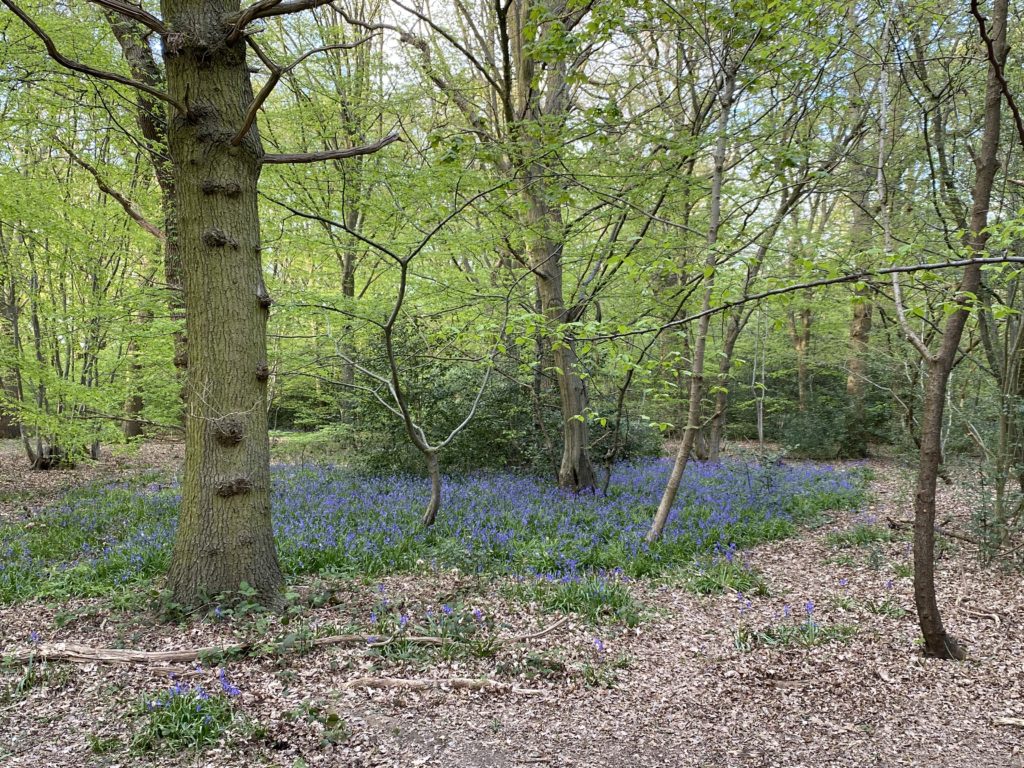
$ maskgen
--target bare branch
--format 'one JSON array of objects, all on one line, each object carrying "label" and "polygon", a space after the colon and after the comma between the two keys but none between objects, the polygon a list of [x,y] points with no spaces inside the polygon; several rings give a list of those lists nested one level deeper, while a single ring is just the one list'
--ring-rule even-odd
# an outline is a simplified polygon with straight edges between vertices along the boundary
[{"label": "bare branch", "polygon": [[1005,52],[1001,60],[996,54],[993,41],[986,27],[986,17],[981,14],[979,7],[978,0],[971,0],[971,13],[977,21],[980,35],[986,47],[987,57],[1006,101],[1013,115],[1019,141],[1024,147],[1024,120],[1013,95],[1006,80],[1004,72],[1005,64]]},{"label": "bare branch", "polygon": [[398,133],[393,133],[371,144],[348,148],[310,153],[286,154],[269,154],[264,156],[262,160],[263,164],[300,164],[335,160],[370,154],[374,153],[397,141],[401,141]]},{"label": "bare branch", "polygon": [[234,146],[239,146],[257,118],[258,112],[283,76],[291,71],[299,64],[307,58],[315,54],[333,50],[352,49],[368,41],[371,37],[366,37],[352,43],[334,44],[318,47],[308,51],[286,66],[280,67],[271,60],[253,40],[247,38],[247,42],[253,49],[261,60],[270,70],[269,78],[248,108],[242,126],[232,139],[230,143]]},{"label": "bare branch", "polygon": [[12,0],[0,0],[5,5],[43,42],[49,56],[62,66],[72,71],[96,78],[115,82],[145,92],[173,106],[179,111],[183,113],[187,111],[185,107],[166,93],[149,85],[115,73],[99,70],[64,56],[58,49],[47,33],[23,10]]},{"label": "bare branch", "polygon": [[161,229],[143,216],[129,199],[106,183],[106,182],[97,169],[78,155],[65,143],[60,138],[53,136],[54,141],[63,149],[70,159],[93,176],[98,188],[103,192],[118,202],[131,219],[147,232],[162,242],[166,242],[166,235]]},{"label": "bare branch", "polygon": [[782,286],[754,294],[750,294],[663,324],[659,326],[618,333],[614,333],[585,337],[572,337],[572,341],[599,341],[662,333],[673,328],[681,327],[706,316],[718,314],[748,303],[812,288],[862,281],[878,276],[955,269],[975,265],[1024,264],[1024,256],[1015,256],[1007,255],[998,257],[983,257],[891,267],[873,270],[867,269],[852,271],[840,276],[819,279]]},{"label": "bare branch", "polygon": [[907,319],[902,298],[901,286],[898,274],[892,273],[891,278],[894,301],[899,326],[902,333],[915,348],[924,360],[934,362],[936,357],[917,333],[911,327]]},{"label": "bare branch", "polygon": [[121,2],[117,0],[87,0],[105,9],[141,23],[149,29],[161,35],[165,35],[168,31],[162,20],[146,11],[141,7],[129,2]]},{"label": "bare branch", "polygon": [[258,0],[234,17],[228,20],[232,25],[232,30],[228,36],[228,43],[235,43],[244,33],[245,27],[253,21],[257,19],[290,14],[312,9],[329,4],[333,0],[291,0],[287,3],[280,0]]}]

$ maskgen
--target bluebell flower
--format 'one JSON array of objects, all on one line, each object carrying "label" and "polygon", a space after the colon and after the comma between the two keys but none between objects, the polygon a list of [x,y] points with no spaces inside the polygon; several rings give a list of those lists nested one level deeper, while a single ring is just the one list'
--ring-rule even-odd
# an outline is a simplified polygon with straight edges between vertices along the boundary
[{"label": "bluebell flower", "polygon": [[225,670],[222,668],[218,670],[218,678],[223,692],[229,696],[236,696],[241,693],[240,689],[231,683],[227,678]]}]

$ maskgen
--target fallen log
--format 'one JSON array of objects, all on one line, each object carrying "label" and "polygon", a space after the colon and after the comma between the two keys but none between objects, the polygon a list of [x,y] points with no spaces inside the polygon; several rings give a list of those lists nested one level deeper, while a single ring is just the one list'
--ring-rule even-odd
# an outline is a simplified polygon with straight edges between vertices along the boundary
[{"label": "fallen log", "polygon": [[349,689],[362,688],[380,689],[395,688],[417,690],[448,687],[456,689],[509,692],[524,695],[536,695],[544,693],[544,689],[529,689],[487,678],[384,678],[362,677],[347,682],[342,686]]},{"label": "fallen log", "polygon": [[[65,661],[75,663],[156,664],[188,663],[212,656],[238,656],[250,654],[260,646],[254,642],[227,646],[212,646],[190,649],[150,651],[96,647],[70,642],[51,643],[0,655],[1,660],[14,663],[26,663],[30,661]],[[382,647],[400,641],[421,645],[438,646],[454,641],[443,637],[393,635],[385,638],[359,634],[345,634],[295,641],[296,645],[316,648],[340,645],[360,645],[368,647]],[[498,646],[522,642],[543,637],[566,623],[570,617],[565,617],[538,631],[496,641]]]}]

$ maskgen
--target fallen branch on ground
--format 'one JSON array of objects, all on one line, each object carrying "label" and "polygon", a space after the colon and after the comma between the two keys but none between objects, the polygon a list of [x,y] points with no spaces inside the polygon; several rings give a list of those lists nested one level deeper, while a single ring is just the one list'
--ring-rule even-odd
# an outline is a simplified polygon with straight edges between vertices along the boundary
[{"label": "fallen branch on ground", "polygon": [[487,678],[416,678],[412,679],[396,678],[379,678],[363,677],[346,682],[343,687],[348,688],[397,688],[419,690],[449,686],[454,689],[504,691],[525,695],[535,695],[544,693],[544,689],[529,689]]},{"label": "fallen branch on ground", "polygon": [[[984,542],[972,536],[952,530],[936,523],[933,530],[942,535],[951,538],[958,539],[979,547],[984,546]],[[890,528],[896,530],[913,529],[913,521],[896,520],[889,518],[888,523]]]},{"label": "fallen branch on ground", "polygon": [[[71,642],[42,644],[37,647],[1,655],[0,659],[14,663],[34,661],[64,661],[80,663],[150,664],[173,663],[188,663],[212,656],[240,656],[252,653],[261,646],[255,642],[228,646],[213,646],[191,649],[160,651],[145,651],[129,649],[99,648]],[[458,641],[440,637],[394,635],[384,638],[359,634],[328,636],[306,640],[300,639],[295,642],[296,647],[318,648],[339,645],[360,645],[370,647],[382,647],[398,641],[403,641],[419,645],[440,646],[446,643]],[[565,617],[536,632],[496,641],[499,646],[522,642],[543,637],[566,623],[570,617]],[[283,643],[277,642],[274,647],[284,648]]]}]

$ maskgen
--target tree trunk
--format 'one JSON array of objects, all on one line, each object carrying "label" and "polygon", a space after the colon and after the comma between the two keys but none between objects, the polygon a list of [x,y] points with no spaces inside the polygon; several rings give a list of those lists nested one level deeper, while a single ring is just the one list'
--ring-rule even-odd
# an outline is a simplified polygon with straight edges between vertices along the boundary
[{"label": "tree trunk", "polygon": [[796,312],[789,312],[791,337],[796,357],[798,400],[798,410],[804,413],[807,409],[809,398],[807,352],[809,347],[812,312],[808,306]]},{"label": "tree trunk", "polygon": [[178,603],[192,605],[223,592],[237,592],[244,582],[255,589],[264,603],[277,603],[283,581],[274,546],[269,499],[270,487],[266,397],[266,325],[270,303],[261,274],[257,188],[263,151],[255,125],[237,148],[229,143],[253,98],[244,39],[228,44],[225,17],[240,10],[239,0],[162,0],[163,19],[170,31],[165,42],[166,80],[171,97],[188,106],[188,115],[174,114],[169,122],[168,143],[177,190],[177,238],[184,273],[186,328],[189,345],[185,464],[180,517],[167,583]]},{"label": "tree trunk", "polygon": [[[934,531],[936,512],[936,484],[942,458],[941,432],[948,382],[968,315],[968,309],[964,304],[977,296],[981,282],[981,265],[972,265],[965,268],[956,296],[959,306],[946,320],[938,354],[928,357],[928,376],[922,413],[920,461],[914,505],[914,593],[919,622],[924,639],[926,655],[946,659],[964,660],[966,652],[959,642],[945,631],[937,604],[934,574]],[[984,128],[980,150],[977,154],[970,227],[965,243],[973,254],[982,255],[986,249],[988,214],[994,179],[997,170],[1002,94],[1000,84],[1001,71],[1006,57],[1006,32],[1008,0],[994,0],[991,11],[991,35],[994,58],[989,64],[985,98]]]},{"label": "tree trunk", "polygon": [[[867,360],[873,317],[873,305],[870,299],[870,289],[865,285],[856,288],[849,332],[849,348],[847,360],[848,375],[846,385],[847,394],[850,405],[845,427],[845,442],[850,455],[862,457],[867,455],[867,439],[866,418]],[[853,207],[853,219],[850,232],[852,249],[859,254],[868,248],[872,222],[868,209],[868,195],[866,189]]]},{"label": "tree trunk", "polygon": [[[577,491],[592,490],[596,487],[596,478],[588,452],[589,432],[585,417],[587,406],[587,395],[584,383],[579,374],[575,345],[568,339],[559,338],[551,345],[553,360],[559,392],[563,427],[563,447],[558,476],[559,486]],[[542,313],[550,325],[560,325],[568,320],[563,294],[561,252],[561,213],[559,207],[549,205],[539,169],[532,168],[526,173],[527,225],[536,233],[529,248],[531,265],[536,278]],[[559,234],[552,237],[552,229]]]},{"label": "tree trunk", "polygon": [[717,245],[721,214],[721,204],[728,126],[732,105],[737,69],[727,64],[728,69],[723,73],[724,82],[720,96],[721,107],[716,144],[714,150],[709,222],[707,240],[708,253],[705,263],[705,288],[703,293],[701,310],[703,314],[698,323],[691,369],[687,421],[683,438],[679,446],[671,474],[646,539],[651,544],[661,536],[676,498],[680,483],[691,454],[700,425],[701,403],[704,391],[704,363],[709,326],[711,317],[708,313],[712,302],[715,270],[718,263]]},{"label": "tree trunk", "polygon": [[719,372],[717,390],[715,394],[715,409],[712,415],[708,445],[708,460],[717,461],[720,456],[726,421],[726,412],[728,405],[730,375],[735,345],[739,337],[743,324],[738,315],[729,314],[726,324],[725,335],[719,361]]},{"label": "tree trunk", "polygon": [[868,288],[857,289],[855,303],[853,309],[849,334],[850,346],[847,364],[848,372],[846,387],[850,407],[845,426],[845,440],[847,453],[852,456],[863,457],[867,455],[866,401],[867,357],[872,326],[873,306],[867,294]]},{"label": "tree trunk", "polygon": [[426,457],[428,472],[431,482],[431,495],[428,504],[421,521],[424,527],[428,527],[434,524],[441,502],[441,478],[438,455],[436,451],[426,451]]},{"label": "tree trunk", "polygon": [[[535,47],[547,41],[556,27],[549,22],[537,24],[537,19],[566,17],[567,6],[564,0],[553,2],[517,2],[510,15],[513,58],[517,65],[518,114],[522,117],[513,130],[520,143],[516,150],[516,163],[521,169],[530,265],[535,277],[542,313],[550,329],[559,326],[572,319],[564,301],[562,252],[565,240],[561,203],[551,201],[551,183],[540,158],[554,157],[548,164],[557,166],[557,155],[545,141],[550,127],[561,126],[568,113],[566,73],[567,65],[563,59],[547,62],[539,60]],[[574,344],[559,331],[554,337],[551,348],[559,391],[563,433],[563,450],[558,472],[559,486],[577,491],[596,489],[597,481],[589,455],[589,430],[585,419],[588,406],[587,392],[578,368],[578,359]]]}]

